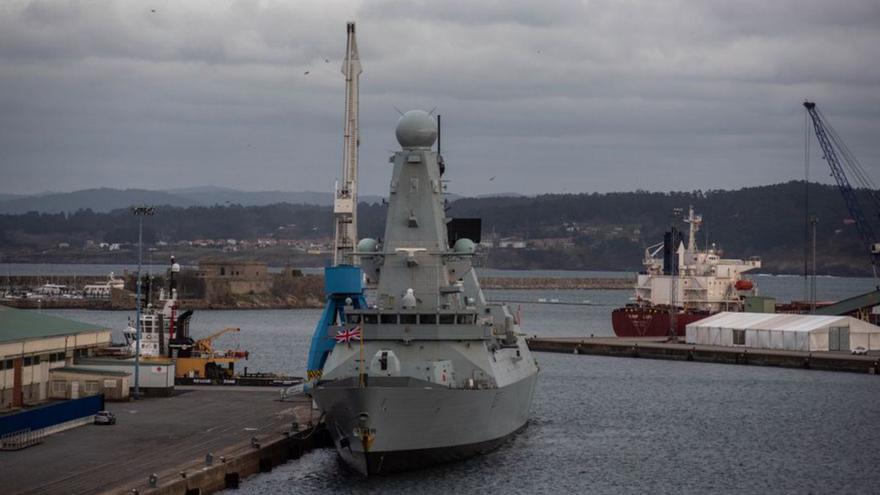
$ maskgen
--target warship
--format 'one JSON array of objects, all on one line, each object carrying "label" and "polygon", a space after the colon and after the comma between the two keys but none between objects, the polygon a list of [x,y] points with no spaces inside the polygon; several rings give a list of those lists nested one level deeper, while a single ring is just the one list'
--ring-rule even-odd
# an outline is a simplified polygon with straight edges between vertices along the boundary
[{"label": "warship", "polygon": [[493,449],[526,425],[539,367],[529,351],[516,319],[505,304],[486,303],[471,261],[475,248],[473,228],[473,222],[449,221],[445,216],[439,154],[431,149],[438,135],[436,120],[425,111],[413,110],[401,116],[395,132],[402,149],[394,153],[385,232],[383,240],[361,239],[355,252],[368,284],[376,285],[375,301],[357,309],[350,297],[342,320],[327,329],[335,342],[310,393],[325,415],[325,421],[341,459],[364,475],[414,468],[463,458]]},{"label": "warship", "polygon": [[[504,304],[486,303],[471,261],[480,240],[480,219],[446,218],[444,163],[440,150],[440,117],[417,109],[401,115],[395,131],[401,150],[394,152],[384,236],[380,240],[368,238],[357,240],[358,77],[362,70],[357,52],[354,23],[348,23],[346,54],[341,72],[347,77],[342,179],[337,185],[334,203],[335,232],[333,265],[325,268],[326,306],[311,341],[308,365],[308,381],[302,386],[324,413],[324,421],[340,457],[351,467],[365,475],[411,469],[461,459],[494,449],[526,425],[539,369],[520,330],[518,321]],[[374,296],[367,301],[365,287]]]}]

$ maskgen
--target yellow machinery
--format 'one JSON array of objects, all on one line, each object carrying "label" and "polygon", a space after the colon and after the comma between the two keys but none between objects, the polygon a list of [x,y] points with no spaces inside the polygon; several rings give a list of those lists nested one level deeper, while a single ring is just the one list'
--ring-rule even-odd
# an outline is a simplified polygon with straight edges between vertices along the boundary
[{"label": "yellow machinery", "polygon": [[204,378],[221,379],[234,377],[234,363],[241,359],[247,359],[248,355],[246,351],[229,350],[225,351],[214,351],[213,344],[214,340],[225,334],[240,331],[238,327],[227,327],[207,337],[195,341],[189,356],[178,355],[176,362],[176,377],[183,378]]}]

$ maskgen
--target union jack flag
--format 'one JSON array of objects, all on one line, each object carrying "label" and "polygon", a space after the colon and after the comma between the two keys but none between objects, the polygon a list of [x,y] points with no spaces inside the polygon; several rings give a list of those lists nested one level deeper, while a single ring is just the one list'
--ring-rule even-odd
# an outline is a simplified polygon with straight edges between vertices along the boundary
[{"label": "union jack flag", "polygon": [[359,341],[361,340],[361,329],[359,325],[350,329],[345,330],[345,329],[337,331],[335,338],[337,343],[348,343],[354,340]]}]

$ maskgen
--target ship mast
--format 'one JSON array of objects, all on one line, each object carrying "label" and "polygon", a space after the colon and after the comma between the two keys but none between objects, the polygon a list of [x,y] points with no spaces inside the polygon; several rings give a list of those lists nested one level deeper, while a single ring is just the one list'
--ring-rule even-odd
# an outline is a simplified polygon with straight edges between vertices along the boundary
[{"label": "ship mast", "polygon": [[355,262],[352,255],[357,238],[357,191],[359,134],[358,123],[359,97],[359,76],[362,72],[355,36],[355,23],[350,21],[347,25],[347,41],[345,58],[341,69],[346,79],[345,118],[342,183],[336,185],[334,207],[335,232],[333,265],[345,264],[350,265]]},{"label": "ship mast", "polygon": [[688,247],[687,249],[688,253],[694,253],[696,250],[696,234],[702,221],[702,216],[695,216],[693,206],[689,205],[689,215],[685,222],[689,224],[689,234]]}]

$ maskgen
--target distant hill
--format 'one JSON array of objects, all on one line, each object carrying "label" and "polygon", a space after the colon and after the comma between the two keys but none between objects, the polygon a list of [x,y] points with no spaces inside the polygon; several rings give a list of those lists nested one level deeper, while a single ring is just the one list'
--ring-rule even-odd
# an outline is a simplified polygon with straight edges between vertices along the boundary
[{"label": "distant hill", "polygon": [[[704,220],[696,242],[703,246],[714,244],[733,258],[763,257],[765,271],[773,273],[801,273],[804,266],[805,217],[803,181],[732,190],[690,191],[661,193],[644,191],[582,194],[548,194],[530,197],[511,195],[450,201],[448,217],[482,218],[482,240],[500,241],[505,238],[526,241],[525,249],[489,249],[487,266],[502,268],[614,270],[640,270],[645,248],[660,241],[673,218],[673,211],[692,205]],[[79,208],[93,208],[71,214],[53,213],[0,214],[0,256],[19,262],[47,262],[48,257],[64,262],[89,241],[132,242],[138,238],[137,224],[123,208],[137,202],[169,205],[143,224],[146,243],[161,241],[174,245],[179,241],[199,239],[268,239],[317,240],[332,237],[332,213],[328,193],[245,192],[218,188],[195,188],[186,190],[156,191],[99,189],[61,194],[50,194],[31,199],[42,203],[42,208],[63,211]],[[820,218],[816,228],[817,263],[820,273],[851,275],[869,273],[868,256],[838,190],[832,185],[810,184],[810,210]],[[366,200],[358,208],[359,234],[363,237],[383,237],[387,205]],[[875,233],[880,231],[876,216],[866,211]],[[284,251],[273,263],[283,265],[291,251]],[[8,200],[22,208],[23,198]],[[686,229],[679,216],[678,228]],[[259,201],[276,202],[260,206]],[[866,207],[872,203],[863,197]]]},{"label": "distant hill", "polygon": [[[282,191],[244,191],[212,186],[173,189],[162,191],[133,189],[96,188],[63,193],[50,192],[31,195],[0,194],[0,214],[18,214],[30,212],[49,213],[71,213],[81,210],[90,209],[95,212],[103,213],[128,207],[135,204],[145,204],[180,207],[225,205],[260,206],[280,203],[305,204],[328,206],[332,204],[332,194],[309,191],[298,192]],[[378,196],[362,196],[361,200],[368,203],[379,202],[382,198]]]}]

